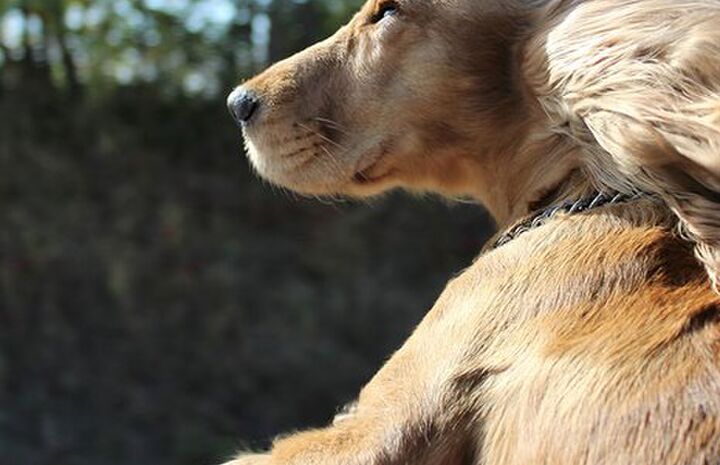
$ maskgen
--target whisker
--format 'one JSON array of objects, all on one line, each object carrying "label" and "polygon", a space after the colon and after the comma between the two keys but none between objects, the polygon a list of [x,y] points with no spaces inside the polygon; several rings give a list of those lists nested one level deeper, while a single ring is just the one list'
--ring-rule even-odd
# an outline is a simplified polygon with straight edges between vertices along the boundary
[{"label": "whisker", "polygon": [[328,123],[337,126],[341,126],[341,124],[334,120],[328,118],[317,116],[313,118],[311,118],[317,121]]},{"label": "whisker", "polygon": [[337,130],[344,133],[344,134],[348,134],[347,128],[339,123],[329,119],[321,117],[315,117],[314,120],[325,124],[329,126],[333,129]]},{"label": "whisker", "polygon": [[[322,144],[315,146],[321,149],[327,156],[324,162],[338,179],[345,177],[345,173],[340,162],[335,155],[335,154]],[[302,123],[295,123],[296,126],[301,128],[318,137],[322,140],[327,142],[337,147],[343,151],[348,151],[342,145],[318,132],[318,131]],[[301,164],[303,165],[307,164],[310,160],[307,160]]]},{"label": "whisker", "polygon": [[296,136],[287,137],[283,139],[278,141],[278,144],[285,144],[293,142],[301,142],[306,140],[309,138],[314,136],[314,134],[308,133],[302,135]]},{"label": "whisker", "polygon": [[310,146],[308,147],[302,147],[292,152],[288,153],[281,157],[284,159],[288,159],[298,157],[296,156],[301,155],[314,147]]},{"label": "whisker", "polygon": [[300,127],[308,131],[313,133],[319,137],[323,140],[339,148],[344,151],[347,149],[340,144],[326,136],[315,130],[301,123],[298,123]]},{"label": "whisker", "polygon": [[332,152],[326,147],[321,145],[320,147],[326,154],[329,160],[331,169],[333,170],[338,177],[343,177],[343,171],[340,163]]},{"label": "whisker", "polygon": [[318,157],[318,153],[316,152],[311,153],[309,156],[302,160],[296,165],[295,164],[294,169],[298,170],[302,170],[303,169],[307,166],[316,161]]}]

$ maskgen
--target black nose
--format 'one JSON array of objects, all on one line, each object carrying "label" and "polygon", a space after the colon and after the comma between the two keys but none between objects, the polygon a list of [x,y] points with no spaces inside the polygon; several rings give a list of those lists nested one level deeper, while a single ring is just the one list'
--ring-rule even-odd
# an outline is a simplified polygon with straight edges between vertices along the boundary
[{"label": "black nose", "polygon": [[231,114],[238,124],[247,124],[255,113],[259,105],[259,98],[251,91],[247,90],[242,87],[238,87],[230,94],[227,100],[228,107]]}]

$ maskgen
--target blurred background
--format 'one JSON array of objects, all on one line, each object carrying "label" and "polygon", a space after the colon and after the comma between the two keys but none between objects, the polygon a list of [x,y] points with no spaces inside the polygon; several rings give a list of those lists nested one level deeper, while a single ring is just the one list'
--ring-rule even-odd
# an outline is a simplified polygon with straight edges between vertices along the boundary
[{"label": "blurred background", "polygon": [[450,277],[469,264],[492,229],[480,208],[399,194],[363,203],[304,200],[263,183],[252,175],[241,152],[240,136],[225,109],[225,96],[241,79],[325,36],[350,17],[356,0],[0,0],[0,465],[187,465],[219,463],[239,448],[264,448],[275,434],[327,423],[342,404],[350,400],[421,319]]}]

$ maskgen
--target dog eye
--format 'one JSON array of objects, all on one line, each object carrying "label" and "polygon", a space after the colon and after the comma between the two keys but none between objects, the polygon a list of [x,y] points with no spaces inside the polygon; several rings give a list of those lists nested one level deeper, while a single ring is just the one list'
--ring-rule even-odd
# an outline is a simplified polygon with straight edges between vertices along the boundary
[{"label": "dog eye", "polygon": [[396,14],[399,9],[397,3],[393,2],[385,2],[378,10],[371,19],[371,23],[375,24],[381,21],[386,18],[390,17]]}]

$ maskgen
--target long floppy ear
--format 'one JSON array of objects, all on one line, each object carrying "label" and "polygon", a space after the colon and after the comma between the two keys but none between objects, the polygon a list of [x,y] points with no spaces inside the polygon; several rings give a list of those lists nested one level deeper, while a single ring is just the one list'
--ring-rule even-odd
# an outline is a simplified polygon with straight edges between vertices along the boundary
[{"label": "long floppy ear", "polygon": [[566,115],[570,131],[585,148],[587,168],[597,183],[622,191],[637,189],[653,192],[661,196],[678,216],[684,231],[697,245],[697,255],[705,265],[717,291],[720,281],[720,59],[720,4],[703,0],[657,0],[637,2],[596,1],[573,4],[570,11],[549,29],[542,46],[546,57],[550,87],[561,94],[559,114]]},{"label": "long floppy ear", "polygon": [[[711,92],[693,93],[691,89],[682,87],[682,80],[676,80],[673,85],[660,79],[651,88],[647,81],[627,89],[620,96],[617,88],[583,102],[582,120],[603,150],[592,154],[588,166],[599,182],[623,188],[630,186],[660,195],[678,216],[683,233],[696,243],[696,254],[705,266],[715,289],[719,290],[720,278],[720,95]],[[673,79],[670,74],[658,78]],[[720,74],[715,81],[720,85]]]}]

